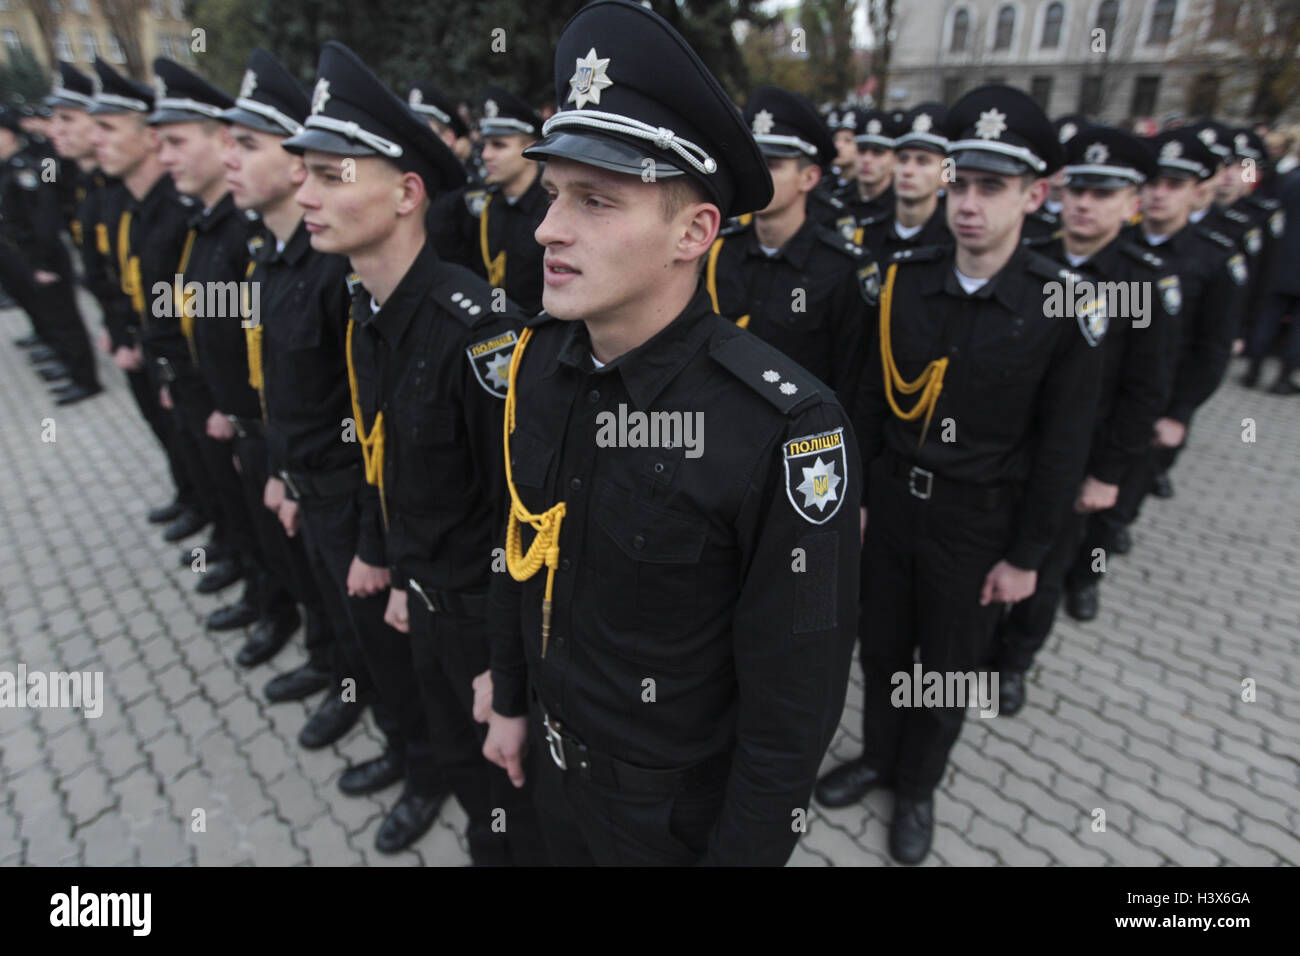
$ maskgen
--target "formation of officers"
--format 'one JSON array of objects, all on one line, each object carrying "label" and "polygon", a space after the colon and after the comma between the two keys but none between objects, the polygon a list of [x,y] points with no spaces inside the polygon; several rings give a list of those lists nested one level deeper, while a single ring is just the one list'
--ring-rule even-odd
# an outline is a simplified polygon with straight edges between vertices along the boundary
[{"label": "formation of officers", "polygon": [[[170,542],[209,532],[180,558],[208,593],[242,582],[242,595],[207,619],[211,630],[249,629],[235,660],[246,668],[268,661],[302,628],[307,661],[266,685],[271,702],[322,696],[298,742],[319,749],[341,738],[369,708],[386,746],[339,778],[351,796],[401,788],[375,838],[390,853],[419,839],[452,793],[465,810],[475,864],[783,864],[796,844],[810,795],[827,808],[852,805],[875,785],[896,791],[888,848],[898,861],[919,863],[932,843],[933,799],[965,712],[958,701],[895,704],[895,674],[995,672],[1005,717],[1024,704],[1024,675],[1049,634],[1060,602],[1079,620],[1095,618],[1106,556],[1122,550],[1145,495],[1173,493],[1169,475],[1195,413],[1222,380],[1236,339],[1246,341],[1256,379],[1294,301],[1271,284],[1284,224],[1258,136],[1211,122],[1166,131],[1151,142],[1071,116],[1052,123],[1025,93],[999,85],[895,114],[844,107],[823,118],[799,95],[764,87],[739,111],[686,42],[653,11],[625,0],[597,0],[567,23],[556,50],[555,113],[545,122],[520,95],[489,86],[476,139],[450,98],[428,81],[397,97],[344,45],[326,43],[310,93],[266,50],[253,51],[236,97],[162,58],[151,89],[97,61],[92,79],[64,64],[49,102],[58,176],[45,176],[34,125],[10,112],[4,117],[3,282],[26,312],[65,403],[100,389],[54,217],[63,216],[104,319],[103,341],[166,455],[176,498],[150,514]],[[861,757],[817,777],[843,707],[853,648],[860,643],[865,692]],[[1091,280],[1134,288],[1131,310],[1076,290]],[[601,422],[656,421],[608,441]]]}]

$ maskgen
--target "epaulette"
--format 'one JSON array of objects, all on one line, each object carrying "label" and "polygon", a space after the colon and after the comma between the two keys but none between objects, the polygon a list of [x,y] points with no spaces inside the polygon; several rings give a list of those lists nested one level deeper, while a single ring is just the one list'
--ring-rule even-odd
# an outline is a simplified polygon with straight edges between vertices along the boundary
[{"label": "epaulette", "polygon": [[744,221],[739,217],[732,217],[725,221],[719,230],[718,234],[718,238],[727,238],[744,232],[748,227],[752,220]]},{"label": "epaulette", "polygon": [[1135,242],[1129,241],[1121,241],[1119,250],[1131,258],[1159,272],[1165,269],[1165,264],[1162,258]]},{"label": "epaulette", "polygon": [[467,211],[476,218],[480,217],[487,200],[488,191],[485,189],[468,189],[464,191],[463,197]]},{"label": "epaulette", "polygon": [[1076,271],[1070,269],[1040,253],[1035,250],[1030,249],[1026,258],[1026,268],[1033,274],[1049,280],[1061,280],[1072,279],[1077,282],[1082,280],[1082,276]]},{"label": "epaulette", "polygon": [[1027,236],[1022,236],[1020,243],[1023,247],[1034,248],[1048,245],[1057,239],[1062,234],[1059,232]]},{"label": "epaulette", "polygon": [[440,270],[441,274],[430,291],[431,297],[447,311],[456,315],[470,328],[495,317],[512,316],[521,321],[525,318],[515,304],[505,297],[506,309],[494,311],[493,305],[497,291],[482,278],[464,267],[443,262]]},{"label": "epaulette", "polygon": [[739,379],[771,403],[785,415],[807,402],[823,400],[822,390],[825,386],[785,355],[753,335],[737,334],[728,338],[710,350],[710,356]]},{"label": "epaulette", "polygon": [[1245,225],[1250,225],[1252,222],[1252,218],[1239,211],[1229,208],[1222,210],[1222,215],[1226,218],[1234,222]]},{"label": "epaulette", "polygon": [[905,248],[897,251],[889,259],[889,264],[898,264],[939,261],[952,248],[941,245],[930,245]]},{"label": "epaulette", "polygon": [[1265,197],[1247,196],[1246,201],[1257,206],[1262,209],[1271,212],[1281,208],[1281,203],[1276,199]]},{"label": "epaulette", "polygon": [[867,250],[860,245],[836,231],[819,226],[815,231],[815,235],[820,241],[834,249],[847,255],[856,260],[867,254]]},{"label": "epaulette", "polygon": [[1046,223],[1055,224],[1059,221],[1058,215],[1040,207],[1029,215]]},{"label": "epaulette", "polygon": [[1235,242],[1230,238],[1222,233],[1207,227],[1199,227],[1199,234],[1209,239],[1219,245],[1229,250],[1236,250],[1237,246]]}]

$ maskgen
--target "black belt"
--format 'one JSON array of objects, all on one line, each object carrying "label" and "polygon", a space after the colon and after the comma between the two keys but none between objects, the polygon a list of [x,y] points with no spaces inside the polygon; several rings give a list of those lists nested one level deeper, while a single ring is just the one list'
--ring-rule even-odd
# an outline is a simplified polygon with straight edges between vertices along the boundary
[{"label": "black belt", "polygon": [[552,759],[561,770],[574,772],[583,778],[612,789],[655,795],[670,796],[683,792],[706,789],[723,781],[730,766],[730,754],[724,752],[687,768],[662,770],[642,768],[591,750],[567,732],[558,721],[552,720],[543,707],[543,725]]},{"label": "black belt", "polygon": [[290,472],[286,470],[279,472],[293,500],[331,498],[350,493],[361,487],[364,483],[363,466],[359,463],[349,467],[329,472],[309,473]]},{"label": "black belt", "polygon": [[[415,577],[408,577],[407,588],[421,601],[431,614],[448,613],[458,617],[482,620],[486,618],[488,606],[488,593],[452,592],[439,590],[423,583]],[[400,586],[396,581],[393,586]]]},{"label": "black belt", "polygon": [[891,451],[887,450],[882,457],[887,473],[905,482],[908,492],[915,498],[926,501],[934,501],[940,505],[953,505],[983,510],[997,510],[1012,501],[1014,488],[1008,484],[982,485],[956,481],[940,477]]},{"label": "black belt", "polygon": [[247,418],[234,415],[226,415],[227,418],[235,429],[237,435],[241,438],[250,438],[262,439],[266,438],[265,423],[259,418]]}]

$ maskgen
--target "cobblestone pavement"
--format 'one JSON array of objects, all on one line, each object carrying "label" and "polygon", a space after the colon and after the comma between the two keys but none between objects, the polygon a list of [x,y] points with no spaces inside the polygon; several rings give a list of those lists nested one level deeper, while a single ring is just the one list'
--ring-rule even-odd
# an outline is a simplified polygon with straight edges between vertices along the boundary
[{"label": "cobblestone pavement", "polygon": [[[374,832],[397,790],[372,798],[347,798],[335,786],[346,761],[377,755],[381,740],[368,720],[327,751],[305,752],[294,741],[309,711],[304,703],[267,705],[260,691],[269,678],[303,660],[298,639],[270,665],[244,672],[232,662],[244,635],[205,633],[201,621],[222,599],[194,594],[197,574],[177,568],[177,546],[165,545],[143,511],[168,498],[163,461],[118,372],[101,359],[107,394],[58,412],[10,338],[27,330],[18,312],[0,315],[0,671],[101,671],[105,685],[102,717],[67,709],[0,709],[0,864],[283,864],[457,865],[467,862],[461,809],[450,800],[436,826],[412,849],[390,859],[373,850]],[[937,833],[929,864],[1300,864],[1300,671],[1300,404],[1240,388],[1230,380],[1202,412],[1175,476],[1177,498],[1150,502],[1134,533],[1134,553],[1113,560],[1098,621],[1082,626],[1064,618],[1030,675],[1027,707],[1016,718],[968,719],[936,803]],[[873,792],[861,806],[835,811],[812,810],[792,865],[885,865],[891,795]],[[856,667],[843,723],[824,766],[857,755],[862,692]],[[1255,442],[1242,441],[1244,418],[1255,420]],[[1245,679],[1256,681],[1256,701],[1242,701]],[[55,441],[42,441],[45,419],[54,419]],[[1105,832],[1093,830],[1098,810],[1105,811]],[[207,829],[193,832],[200,809]]]}]

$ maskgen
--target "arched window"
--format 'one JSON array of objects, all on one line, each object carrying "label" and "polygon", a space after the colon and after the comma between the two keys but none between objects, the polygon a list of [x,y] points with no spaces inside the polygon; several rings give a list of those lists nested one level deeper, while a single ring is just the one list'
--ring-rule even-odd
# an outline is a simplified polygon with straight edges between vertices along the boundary
[{"label": "arched window", "polygon": [[1064,5],[1060,2],[1053,2],[1048,5],[1045,15],[1041,43],[1042,48],[1057,48],[1060,44],[1061,34],[1064,15]]},{"label": "arched window", "polygon": [[1102,31],[1108,44],[1114,36],[1119,16],[1119,5],[1118,0],[1103,0],[1098,9],[1096,27]]},{"label": "arched window", "polygon": [[950,52],[957,53],[966,51],[970,24],[970,15],[968,9],[960,8],[954,13],[950,46]]},{"label": "arched window", "polygon": [[1156,0],[1155,9],[1147,42],[1152,44],[1168,42],[1171,36],[1176,7],[1176,0]]},{"label": "arched window", "polygon": [[1009,5],[1004,5],[999,10],[997,16],[994,50],[1010,50],[1015,25],[1016,14],[1014,8]]}]

